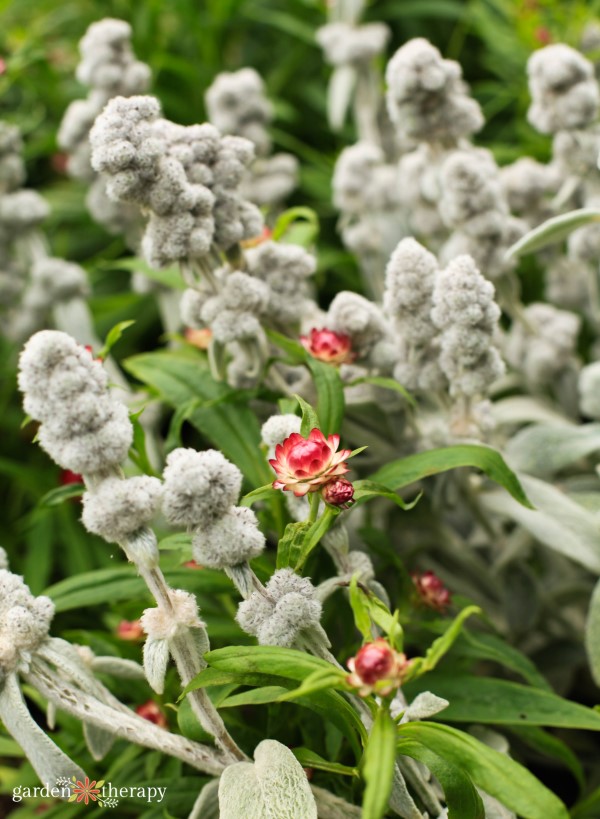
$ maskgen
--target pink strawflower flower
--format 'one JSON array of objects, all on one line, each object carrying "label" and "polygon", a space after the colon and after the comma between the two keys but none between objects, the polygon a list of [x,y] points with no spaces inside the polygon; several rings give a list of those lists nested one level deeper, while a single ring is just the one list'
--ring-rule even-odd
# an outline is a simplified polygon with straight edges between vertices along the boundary
[{"label": "pink strawflower flower", "polygon": [[413,574],[412,579],[419,597],[419,601],[423,604],[438,611],[444,610],[451,603],[451,595],[442,582],[432,571],[427,571],[421,574]]},{"label": "pink strawflower flower", "polygon": [[307,439],[298,433],[293,433],[275,448],[275,458],[268,461],[278,475],[273,484],[274,488],[293,492],[295,496],[300,497],[310,492],[316,492],[322,487],[348,472],[349,468],[344,461],[351,455],[351,450],[344,450],[337,452],[340,436],[336,434],[325,437],[321,431],[315,428],[311,430]]},{"label": "pink strawflower flower", "polygon": [[198,329],[186,328],[184,332],[185,340],[190,344],[202,350],[206,350],[209,348],[212,338],[212,331],[208,328]]},{"label": "pink strawflower flower", "polygon": [[152,700],[149,700],[135,709],[136,714],[162,728],[167,728],[167,719],[156,702]]},{"label": "pink strawflower flower", "polygon": [[351,672],[346,679],[349,684],[359,689],[358,694],[363,697],[367,696],[373,692],[379,695],[385,696],[400,686],[411,663],[407,658],[405,654],[395,651],[385,639],[381,638],[364,645],[353,658],[348,660],[347,665]]},{"label": "pink strawflower flower", "polygon": [[312,328],[309,336],[301,336],[300,341],[307,351],[315,358],[324,362],[338,365],[344,363],[350,363],[355,360],[356,355],[351,348],[351,340],[349,336],[345,334],[335,332],[326,328],[320,329]]},{"label": "pink strawflower flower", "polygon": [[322,497],[325,502],[335,506],[339,506],[343,508],[347,508],[353,503],[354,487],[352,483],[344,477],[340,477],[326,484],[322,490]]},{"label": "pink strawflower flower", "polygon": [[136,641],[141,640],[144,636],[144,632],[139,619],[132,621],[128,621],[124,620],[119,623],[116,630],[116,634],[120,639],[130,641]]}]

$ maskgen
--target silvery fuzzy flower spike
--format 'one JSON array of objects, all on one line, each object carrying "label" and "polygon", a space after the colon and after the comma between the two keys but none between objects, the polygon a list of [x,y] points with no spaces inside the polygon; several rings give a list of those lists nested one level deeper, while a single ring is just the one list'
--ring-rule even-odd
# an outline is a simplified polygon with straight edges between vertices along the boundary
[{"label": "silvery fuzzy flower spike", "polygon": [[207,112],[211,123],[223,134],[229,134],[243,137],[254,143],[258,156],[266,156],[270,153],[272,145],[267,129],[273,118],[273,107],[266,97],[263,80],[253,68],[243,68],[235,72],[222,72],[217,75],[205,93]]},{"label": "silvery fuzzy flower spike", "polygon": [[23,145],[20,130],[16,127],[0,120],[0,194],[12,191],[21,187],[25,180],[26,175],[24,162],[22,157]]}]

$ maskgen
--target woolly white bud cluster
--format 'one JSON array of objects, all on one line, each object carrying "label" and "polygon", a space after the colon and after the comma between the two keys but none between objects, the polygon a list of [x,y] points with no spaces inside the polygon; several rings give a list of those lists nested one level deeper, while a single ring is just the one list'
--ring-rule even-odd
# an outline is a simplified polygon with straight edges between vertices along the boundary
[{"label": "woolly white bud cluster", "polygon": [[243,272],[236,271],[231,273],[224,279],[221,293],[206,300],[201,309],[202,322],[211,328],[215,340],[223,344],[258,337],[262,332],[258,317],[266,311],[270,298],[270,289],[266,283]]},{"label": "woolly white bud cluster", "polygon": [[32,190],[23,189],[0,196],[0,243],[9,244],[17,236],[29,232],[40,224],[49,215],[49,207],[45,200],[36,192]]},{"label": "woolly white bud cluster", "polygon": [[32,654],[48,636],[49,629],[54,613],[54,605],[50,598],[44,596],[34,597],[21,578],[5,568],[0,568],[0,679],[5,675],[20,668],[27,669]]},{"label": "woolly white bud cluster", "polygon": [[22,156],[23,145],[20,132],[17,127],[4,122],[0,122],[0,193],[5,193],[19,188],[25,180],[25,168]]},{"label": "woolly white bud cluster", "polygon": [[438,331],[431,319],[432,298],[438,270],[437,258],[412,238],[406,238],[400,242],[391,257],[386,269],[384,300],[385,311],[392,321],[402,341],[402,349],[400,360],[394,370],[394,377],[410,390],[425,390],[436,389],[444,380],[437,361],[438,351],[434,341]]},{"label": "woolly white bud cluster", "polygon": [[194,558],[198,563],[214,568],[224,568],[244,563],[262,552],[265,542],[264,536],[258,528],[258,521],[251,509],[235,506],[239,496],[242,480],[241,472],[219,452],[215,450],[200,452],[190,449],[176,449],[168,456],[164,476],[163,509],[165,516],[171,523],[188,526],[194,530],[193,549]]},{"label": "woolly white bud cluster", "polygon": [[323,49],[326,62],[334,66],[340,66],[350,64],[354,65],[368,62],[383,52],[390,37],[391,32],[387,25],[380,23],[372,23],[355,26],[345,22],[332,22],[322,27],[317,31],[316,38],[318,43]]},{"label": "woolly white bud cluster", "polygon": [[458,255],[468,253],[489,278],[494,278],[506,271],[508,265],[504,258],[506,249],[525,232],[526,226],[510,216],[507,204],[503,196],[498,168],[490,152],[481,149],[452,152],[442,166],[440,174],[441,197],[439,203],[439,212],[444,224],[454,232],[439,254],[443,265]]},{"label": "woolly white bud cluster", "polygon": [[577,340],[581,322],[580,318],[574,313],[557,309],[551,305],[543,303],[532,303],[524,309],[524,321],[513,324],[506,338],[504,352],[507,361],[524,375],[527,384],[537,389],[551,385],[559,374],[574,363]]},{"label": "woolly white bud cluster", "polygon": [[161,481],[156,478],[141,476],[122,480],[116,477],[106,478],[95,490],[84,493],[82,521],[87,530],[100,536],[110,543],[124,543],[135,538],[136,534],[148,524],[159,508],[162,491]]},{"label": "woolly white bud cluster", "polygon": [[459,256],[438,274],[433,295],[433,309],[431,314],[434,324],[441,330],[439,364],[449,382],[451,396],[473,397],[484,395],[491,384],[504,374],[504,364],[498,351],[492,342],[501,312],[494,300],[494,286],[482,276],[471,257]]},{"label": "woolly white bud cluster", "polygon": [[154,640],[168,640],[173,638],[180,629],[195,628],[200,628],[205,626],[198,616],[198,607],[195,597],[189,593],[178,589],[169,591],[170,609],[163,607],[145,609],[139,621],[145,633]]},{"label": "woolly white bud cluster", "polygon": [[600,420],[600,362],[595,362],[583,367],[579,374],[578,387],[580,403],[580,409],[583,415],[596,420]]},{"label": "woolly white bud cluster", "polygon": [[388,64],[386,72],[388,112],[402,138],[434,143],[454,144],[459,138],[467,136],[479,130],[483,124],[483,118],[478,103],[469,97],[459,64],[442,58],[438,49],[422,37],[410,41],[398,50]]},{"label": "woolly white bud cluster", "polygon": [[31,283],[25,294],[23,301],[23,307],[43,313],[54,304],[61,301],[67,301],[73,298],[86,296],[90,292],[85,271],[78,265],[59,258],[43,257],[36,260],[31,269]]},{"label": "woolly white bud cluster", "polygon": [[276,445],[281,443],[292,434],[300,432],[301,424],[301,420],[299,416],[292,414],[283,414],[281,415],[273,415],[265,421],[261,428],[261,437],[262,441],[268,448],[268,457],[272,459]]},{"label": "woolly white bud cluster", "polygon": [[269,288],[268,302],[265,309],[265,316],[278,324],[297,324],[308,302],[309,290],[307,279],[316,271],[316,261],[313,255],[300,246],[266,241],[246,251],[247,273],[263,281]]},{"label": "woolly white bud cluster", "polygon": [[90,163],[89,132],[95,119],[112,96],[127,96],[144,93],[150,83],[150,70],[147,65],[136,60],[131,47],[131,27],[126,21],[106,18],[91,25],[79,44],[82,59],[77,68],[77,79],[91,89],[87,99],[72,102],[66,111],[58,133],[58,145],[69,154],[67,169],[72,176],[90,181],[95,178]]},{"label": "woolly white bud cluster", "polygon": [[550,134],[560,131],[582,128],[589,124],[596,118],[600,101],[600,95],[594,73],[594,67],[585,57],[574,49],[564,44],[553,44],[537,51],[530,57],[527,66],[532,103],[528,113],[528,120],[535,128],[543,133]]},{"label": "woolly white bud cluster", "polygon": [[256,207],[243,199],[238,190],[246,169],[253,157],[253,145],[243,138],[230,136],[221,137],[213,126],[206,124],[187,128],[159,119],[159,103],[152,97],[116,97],[110,101],[95,123],[90,135],[93,168],[108,177],[107,192],[113,199],[133,203],[151,213],[142,244],[145,255],[150,263],[158,267],[183,259],[197,259],[206,256],[213,244],[220,249],[227,249],[237,242],[257,235],[262,228],[262,218]]},{"label": "woolly white bud cluster", "polygon": [[390,331],[380,308],[372,302],[356,293],[341,290],[334,298],[330,305],[327,316],[326,326],[333,331],[347,335],[351,340],[351,349],[358,354],[359,359],[368,360],[379,343],[384,341],[390,336]]},{"label": "woolly white bud cluster", "polygon": [[561,176],[557,167],[553,165],[544,165],[529,157],[521,157],[513,163],[500,169],[500,176],[499,181],[511,211],[526,220],[530,227],[534,227],[551,216],[552,211],[548,197],[557,193],[561,180]]},{"label": "woolly white bud cluster", "polygon": [[271,103],[266,99],[263,80],[253,68],[244,68],[234,72],[225,72],[218,74],[205,93],[205,99],[208,115],[211,122],[223,134],[229,134],[243,137],[254,143],[258,155],[267,155],[271,149],[271,142],[267,129],[273,117],[273,109]]},{"label": "woolly white bud cluster", "polygon": [[244,197],[259,206],[266,206],[275,205],[284,201],[298,184],[299,163],[296,157],[287,153],[277,153],[270,157],[263,157],[257,158],[250,168],[251,173],[242,181],[241,192]]},{"label": "woolly white bud cluster", "polygon": [[24,409],[31,417],[41,422],[38,434],[39,444],[57,464],[76,473],[87,474],[109,471],[124,460],[132,441],[133,432],[126,407],[111,397],[108,391],[107,376],[100,362],[93,360],[91,353],[66,334],[58,331],[45,330],[37,333],[29,339],[20,357],[19,387],[24,394]]},{"label": "woolly white bud cluster", "polygon": [[309,579],[300,577],[290,569],[282,569],[275,572],[267,584],[264,592],[256,591],[245,601],[240,603],[236,619],[244,631],[257,637],[259,644],[291,647],[303,630],[319,625],[322,607],[319,601],[315,599],[315,590]]}]

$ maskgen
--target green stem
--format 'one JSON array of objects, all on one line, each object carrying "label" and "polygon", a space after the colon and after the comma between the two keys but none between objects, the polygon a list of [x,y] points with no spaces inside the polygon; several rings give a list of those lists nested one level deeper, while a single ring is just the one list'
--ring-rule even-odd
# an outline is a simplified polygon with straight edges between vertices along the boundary
[{"label": "green stem", "polygon": [[319,506],[321,497],[319,492],[314,492],[310,494],[310,510],[308,520],[307,522],[311,524],[316,522],[318,514]]}]

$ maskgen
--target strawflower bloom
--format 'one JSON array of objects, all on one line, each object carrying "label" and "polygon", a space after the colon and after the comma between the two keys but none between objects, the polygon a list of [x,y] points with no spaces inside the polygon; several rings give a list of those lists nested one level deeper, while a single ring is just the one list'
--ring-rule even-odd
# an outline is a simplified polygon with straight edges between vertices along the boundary
[{"label": "strawflower bloom", "polygon": [[354,487],[352,483],[345,478],[341,477],[324,485],[322,492],[322,497],[324,501],[332,505],[347,508],[353,503]]},{"label": "strawflower bloom", "polygon": [[156,725],[162,728],[167,728],[167,721],[165,716],[157,704],[154,700],[149,700],[135,709],[136,714]]},{"label": "strawflower bloom", "polygon": [[432,571],[427,571],[421,574],[413,574],[412,579],[418,595],[419,601],[424,605],[438,611],[444,610],[451,603],[451,595],[442,582]]},{"label": "strawflower bloom", "polygon": [[380,638],[372,642],[365,644],[354,657],[348,660],[347,665],[351,672],[346,679],[349,684],[358,689],[358,694],[362,697],[368,696],[371,692],[384,697],[400,686],[411,663],[407,658],[405,654],[395,651],[385,639]]},{"label": "strawflower bloom", "polygon": [[324,362],[337,365],[346,363],[350,363],[355,360],[356,355],[351,348],[351,340],[349,336],[343,333],[337,333],[326,328],[320,329],[312,328],[310,332],[309,336],[301,336],[300,341],[307,351],[315,358]]},{"label": "strawflower bloom", "polygon": [[341,437],[336,434],[325,437],[321,431],[315,428],[311,430],[307,439],[298,433],[293,433],[275,448],[275,458],[268,460],[278,476],[273,484],[274,488],[293,492],[296,497],[301,497],[310,492],[316,492],[323,486],[337,479],[350,470],[345,461],[351,454],[351,450],[337,451]]},{"label": "strawflower bloom", "polygon": [[124,620],[119,623],[116,630],[116,634],[120,639],[128,641],[136,641],[141,640],[144,636],[144,632],[139,619],[132,621],[128,621]]}]

